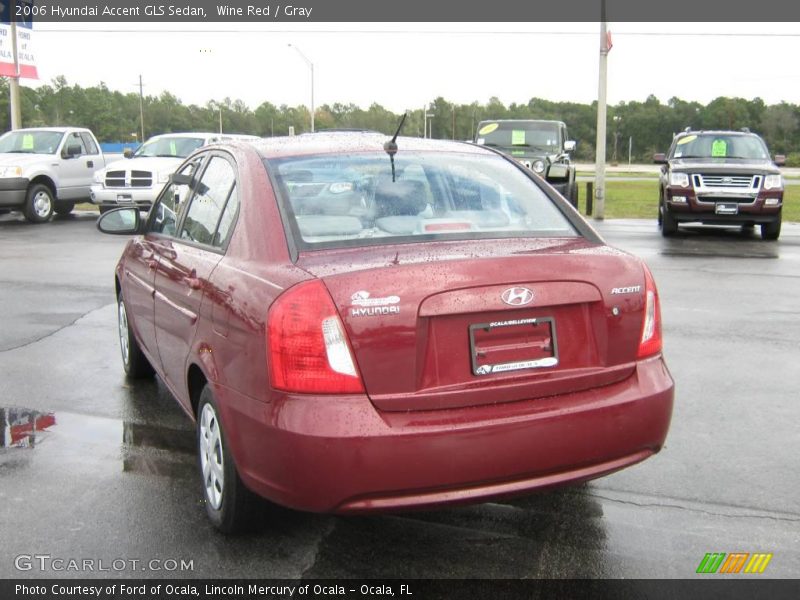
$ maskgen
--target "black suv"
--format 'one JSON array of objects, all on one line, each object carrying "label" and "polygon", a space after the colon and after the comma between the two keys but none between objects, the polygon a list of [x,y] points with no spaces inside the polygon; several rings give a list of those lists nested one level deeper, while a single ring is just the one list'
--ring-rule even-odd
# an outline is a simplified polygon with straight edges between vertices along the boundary
[{"label": "black suv", "polygon": [[562,121],[540,120],[487,120],[479,123],[474,143],[494,148],[510,156],[542,177],[575,206],[577,190],[575,179],[575,169],[570,160],[570,153],[574,151],[576,145],[575,141],[569,140],[566,126]]},{"label": "black suv", "polygon": [[654,154],[654,162],[663,164],[660,178],[659,223],[663,236],[676,234],[679,223],[694,222],[721,225],[738,225],[748,229],[760,224],[762,239],[777,240],[780,234],[784,186],[779,167],[785,163],[785,158],[777,154],[773,162],[762,138],[746,129],[739,131],[692,131],[688,129],[673,138],[668,154]]}]

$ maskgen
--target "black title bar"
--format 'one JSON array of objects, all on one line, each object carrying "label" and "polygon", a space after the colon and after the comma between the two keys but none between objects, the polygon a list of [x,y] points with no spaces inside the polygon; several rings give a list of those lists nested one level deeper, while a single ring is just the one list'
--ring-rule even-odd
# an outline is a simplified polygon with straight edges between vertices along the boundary
[{"label": "black title bar", "polygon": [[[428,0],[227,0],[178,0],[162,2],[150,0],[6,0],[3,18],[23,22],[169,22],[173,23],[234,22],[246,23],[355,22],[596,22],[601,20],[601,0],[451,0],[435,2]],[[674,23],[671,27],[678,33],[682,22],[800,22],[800,3],[788,0],[614,0],[605,0],[605,20],[611,22],[655,22]]]}]

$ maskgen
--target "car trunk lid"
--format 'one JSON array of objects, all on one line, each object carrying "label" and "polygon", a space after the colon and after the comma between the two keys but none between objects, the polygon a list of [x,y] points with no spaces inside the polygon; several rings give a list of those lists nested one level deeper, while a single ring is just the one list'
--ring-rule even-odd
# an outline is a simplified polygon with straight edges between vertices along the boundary
[{"label": "car trunk lid", "polygon": [[297,265],[323,280],[339,311],[367,392],[374,405],[383,410],[430,410],[498,403],[575,392],[619,381],[632,373],[642,327],[644,276],[642,266],[627,254],[580,239],[544,239],[536,240],[487,240],[478,242],[372,247],[301,254]]}]

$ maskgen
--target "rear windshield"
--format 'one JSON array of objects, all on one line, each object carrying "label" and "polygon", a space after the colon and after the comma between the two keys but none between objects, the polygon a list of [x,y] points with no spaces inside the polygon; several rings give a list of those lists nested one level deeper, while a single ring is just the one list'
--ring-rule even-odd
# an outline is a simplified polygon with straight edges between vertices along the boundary
[{"label": "rear windshield", "polygon": [[439,240],[452,240],[515,237],[570,237],[578,235],[567,218],[534,181],[513,164],[502,157],[438,152],[420,153],[402,151],[395,156],[395,175],[393,180],[390,159],[386,153],[307,156],[265,161],[278,183],[284,217],[300,248],[307,249]]},{"label": "rear windshield", "polygon": [[546,122],[513,121],[509,122],[481,122],[476,137],[476,144],[505,148],[510,147],[526,148],[548,152],[558,152],[560,147],[558,124]]},{"label": "rear windshield", "polygon": [[716,158],[769,160],[769,154],[763,141],[755,135],[723,134],[691,134],[678,138],[673,149],[673,158]]}]

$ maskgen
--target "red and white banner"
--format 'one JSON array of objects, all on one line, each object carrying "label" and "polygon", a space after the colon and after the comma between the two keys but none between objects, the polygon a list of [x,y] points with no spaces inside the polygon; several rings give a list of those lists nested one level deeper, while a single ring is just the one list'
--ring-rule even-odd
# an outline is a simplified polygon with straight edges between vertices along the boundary
[{"label": "red and white banner", "polygon": [[38,79],[38,75],[32,45],[33,30],[31,21],[16,23],[17,50],[17,59],[18,69],[15,67],[12,42],[12,26],[8,23],[0,23],[0,76],[13,77],[18,76],[22,78]]}]

